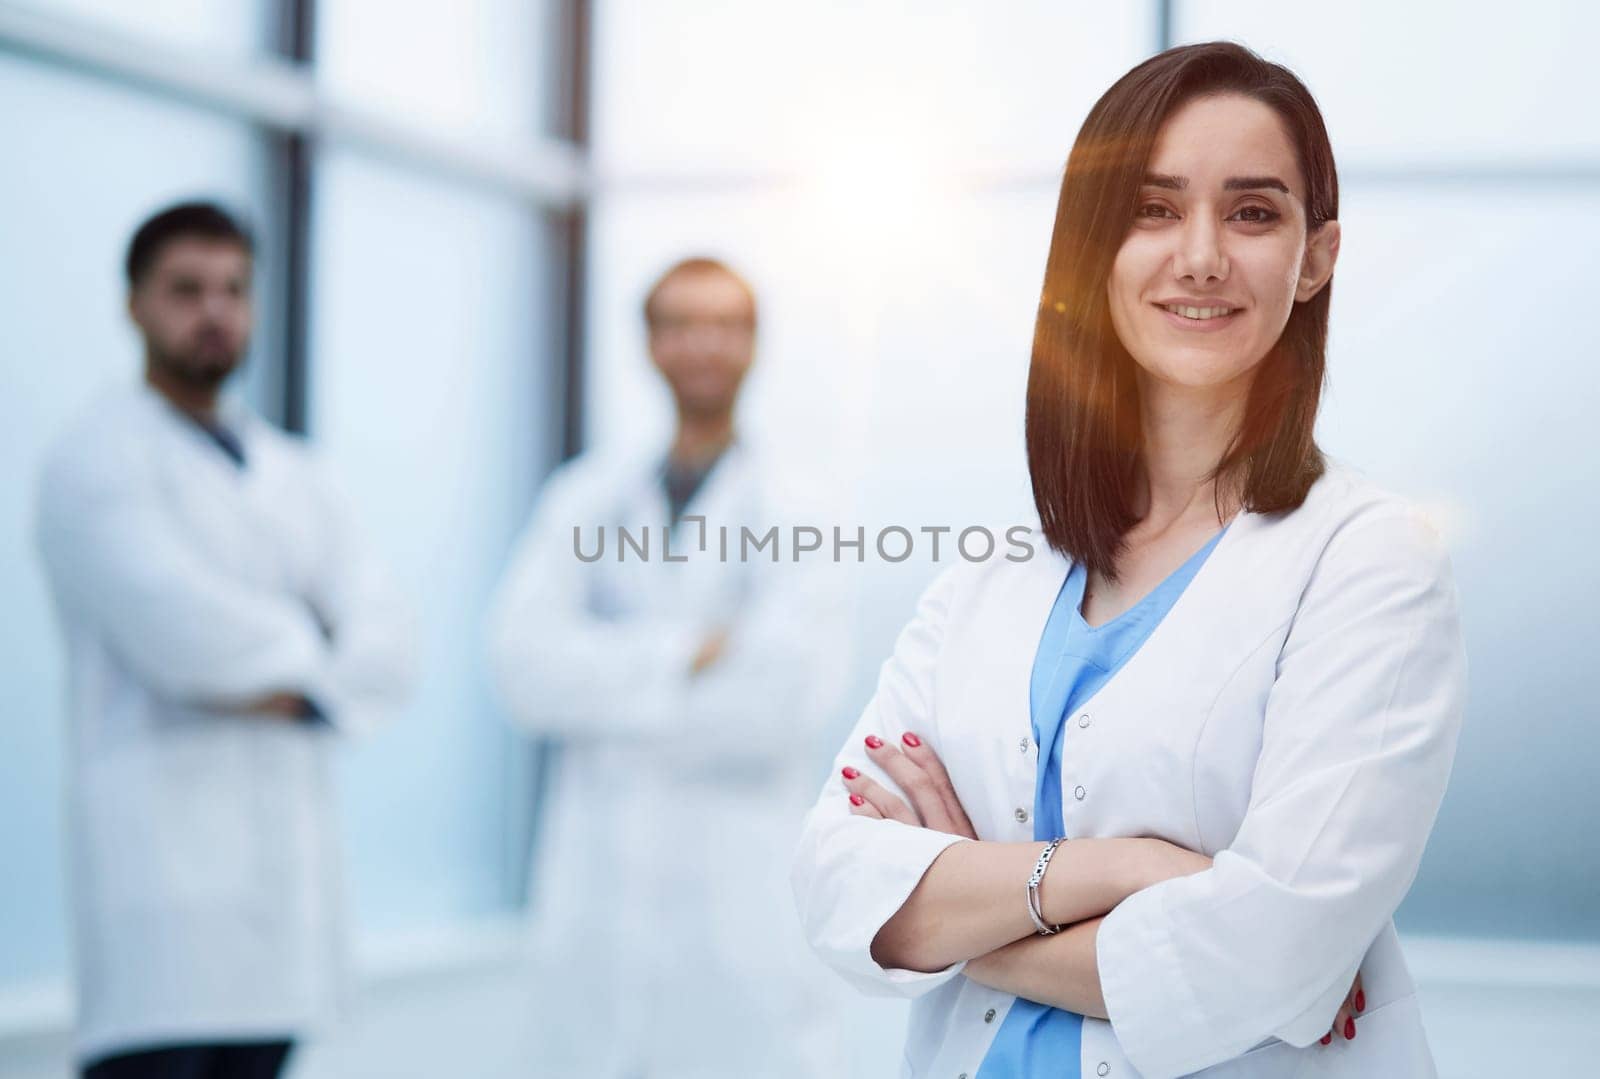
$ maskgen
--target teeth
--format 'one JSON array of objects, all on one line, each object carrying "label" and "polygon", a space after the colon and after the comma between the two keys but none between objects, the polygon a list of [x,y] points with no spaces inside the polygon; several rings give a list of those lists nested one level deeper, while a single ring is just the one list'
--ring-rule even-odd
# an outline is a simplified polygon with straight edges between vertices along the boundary
[{"label": "teeth", "polygon": [[1226,307],[1198,307],[1174,305],[1164,305],[1165,309],[1186,318],[1197,320],[1201,320],[1224,316],[1232,313],[1233,309]]}]

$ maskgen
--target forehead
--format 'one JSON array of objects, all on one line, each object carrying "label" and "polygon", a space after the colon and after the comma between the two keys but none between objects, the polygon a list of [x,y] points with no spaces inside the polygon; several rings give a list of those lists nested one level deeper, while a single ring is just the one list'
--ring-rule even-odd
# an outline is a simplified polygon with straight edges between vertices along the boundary
[{"label": "forehead", "polygon": [[231,240],[194,236],[178,236],[164,243],[158,251],[151,265],[152,276],[176,274],[206,276],[231,276],[249,273],[251,257],[240,243]]},{"label": "forehead", "polygon": [[1293,145],[1278,113],[1264,102],[1239,94],[1223,94],[1191,100],[1168,117],[1158,133],[1147,171],[1187,177],[1192,186],[1215,188],[1228,178],[1238,176],[1275,176],[1283,180],[1297,199],[1304,200],[1305,186]]},{"label": "forehead", "polygon": [[657,311],[678,313],[706,311],[710,312],[747,314],[753,312],[753,300],[742,283],[726,274],[715,271],[678,273],[662,284],[654,299]]}]

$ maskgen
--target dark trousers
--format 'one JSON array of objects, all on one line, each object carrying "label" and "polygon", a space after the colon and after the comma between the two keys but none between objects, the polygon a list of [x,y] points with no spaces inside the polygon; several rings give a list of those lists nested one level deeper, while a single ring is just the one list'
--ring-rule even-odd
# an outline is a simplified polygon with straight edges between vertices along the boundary
[{"label": "dark trousers", "polygon": [[277,1079],[292,1047],[290,1040],[261,1043],[229,1043],[164,1047],[118,1054],[100,1059],[84,1068],[81,1079]]}]

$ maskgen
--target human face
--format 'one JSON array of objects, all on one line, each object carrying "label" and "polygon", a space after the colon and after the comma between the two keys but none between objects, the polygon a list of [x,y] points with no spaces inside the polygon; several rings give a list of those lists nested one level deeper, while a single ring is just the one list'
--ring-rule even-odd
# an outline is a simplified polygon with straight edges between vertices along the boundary
[{"label": "human face", "polygon": [[251,258],[240,244],[230,241],[196,237],[178,237],[165,244],[129,296],[129,312],[144,337],[148,362],[167,377],[195,389],[214,389],[237,367],[246,350],[252,325]]},{"label": "human face", "polygon": [[1115,259],[1107,288],[1114,332],[1148,379],[1188,388],[1246,388],[1255,369],[1281,335],[1295,303],[1311,299],[1330,278],[1338,247],[1338,223],[1330,221],[1308,236],[1305,185],[1293,146],[1276,111],[1251,97],[1230,93],[1192,100],[1171,115],[1158,133],[1130,227]]},{"label": "human face", "polygon": [[652,361],[668,382],[681,411],[687,416],[720,417],[732,410],[741,384],[753,360],[755,317],[752,302],[742,283],[718,272],[677,274],[662,285],[655,297],[649,342]]}]

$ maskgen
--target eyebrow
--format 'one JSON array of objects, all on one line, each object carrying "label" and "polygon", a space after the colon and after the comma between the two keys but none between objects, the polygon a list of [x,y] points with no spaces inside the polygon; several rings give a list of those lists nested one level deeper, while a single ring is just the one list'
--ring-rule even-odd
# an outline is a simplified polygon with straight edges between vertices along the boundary
[{"label": "eyebrow", "polygon": [[[1224,182],[1223,189],[1228,191],[1270,189],[1290,194],[1288,187],[1281,179],[1271,176],[1245,176],[1230,178]],[[1144,185],[1173,190],[1184,190],[1188,185],[1188,178],[1176,175],[1159,173],[1145,174],[1143,181]]]}]

